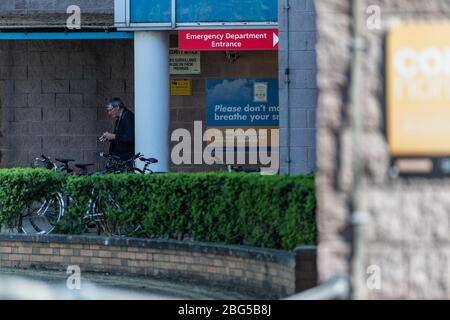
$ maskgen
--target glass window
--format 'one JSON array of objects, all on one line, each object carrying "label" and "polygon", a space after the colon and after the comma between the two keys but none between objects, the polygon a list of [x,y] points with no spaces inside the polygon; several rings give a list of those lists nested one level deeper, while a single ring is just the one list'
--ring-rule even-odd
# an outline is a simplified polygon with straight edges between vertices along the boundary
[{"label": "glass window", "polygon": [[171,22],[171,0],[131,0],[131,23],[156,23]]},{"label": "glass window", "polygon": [[[278,22],[278,0],[227,0],[223,1],[213,0],[176,0],[176,22],[180,23],[199,22],[265,22]],[[171,0],[131,0],[131,23],[158,23],[171,22]]]},{"label": "glass window", "polygon": [[177,0],[176,5],[177,23],[198,22],[278,22],[278,0],[226,0],[222,1],[212,0]]}]

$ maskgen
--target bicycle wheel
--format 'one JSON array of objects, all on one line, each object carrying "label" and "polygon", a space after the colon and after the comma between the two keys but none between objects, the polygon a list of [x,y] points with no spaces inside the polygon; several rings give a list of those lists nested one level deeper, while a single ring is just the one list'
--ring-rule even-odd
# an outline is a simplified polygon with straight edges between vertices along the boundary
[{"label": "bicycle wheel", "polygon": [[94,203],[94,206],[92,215],[96,217],[99,229],[99,233],[108,236],[120,236],[124,237],[129,236],[136,236],[142,229],[141,224],[127,217],[125,211],[121,206],[110,194],[106,196],[98,196]]},{"label": "bicycle wheel", "polygon": [[22,210],[22,220],[21,231],[26,234],[48,234],[52,232],[59,221],[60,221],[64,214],[64,201],[62,196],[59,192],[55,194],[45,197],[37,201],[33,201],[26,204]]},{"label": "bicycle wheel", "polygon": [[129,173],[133,173],[142,174],[146,173],[141,169],[136,167],[134,167],[130,169]]}]

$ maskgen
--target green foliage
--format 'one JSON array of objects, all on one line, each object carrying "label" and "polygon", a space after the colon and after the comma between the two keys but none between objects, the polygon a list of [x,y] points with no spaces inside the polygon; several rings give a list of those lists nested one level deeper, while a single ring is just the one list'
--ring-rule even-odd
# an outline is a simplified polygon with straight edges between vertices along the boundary
[{"label": "green foliage", "polygon": [[4,226],[8,228],[16,228],[20,223],[21,216],[20,213],[25,204],[31,201],[36,201],[48,194],[54,193],[62,189],[63,183],[63,177],[55,172],[43,169],[13,169],[11,170],[0,170],[0,226]]},{"label": "green foliage", "polygon": [[[108,221],[114,225],[123,226],[139,224],[142,228],[132,232],[132,236],[178,239],[183,239],[293,250],[296,245],[314,244],[316,239],[314,179],[313,175],[292,177],[282,176],[263,176],[252,174],[206,173],[190,174],[176,173],[147,175],[130,174],[112,175],[70,176],[65,179],[64,190],[71,198],[63,220],[56,230],[61,233],[80,233],[83,229],[83,222],[90,205],[89,198],[101,199],[109,204],[106,214]],[[29,171],[0,170],[0,223],[4,223],[17,215],[21,206],[31,197],[39,197],[45,192],[54,192],[61,183],[60,177],[47,171],[27,170]],[[15,192],[8,192],[12,188]]]}]

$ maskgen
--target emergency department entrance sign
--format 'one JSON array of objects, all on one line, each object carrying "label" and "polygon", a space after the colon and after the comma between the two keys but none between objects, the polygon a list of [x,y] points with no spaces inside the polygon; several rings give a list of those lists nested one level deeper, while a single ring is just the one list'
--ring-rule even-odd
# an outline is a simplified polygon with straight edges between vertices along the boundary
[{"label": "emergency department entrance sign", "polygon": [[231,50],[229,51],[252,50],[277,50],[279,41],[277,29],[260,29],[258,30],[183,30],[179,31],[179,48],[182,50],[197,50],[218,51]]},{"label": "emergency department entrance sign", "polygon": [[450,174],[450,40],[450,24],[431,25],[420,24],[415,25],[396,27],[388,36],[387,53],[387,127],[390,153],[393,159],[402,159],[397,166],[411,172],[420,172],[424,174]]}]

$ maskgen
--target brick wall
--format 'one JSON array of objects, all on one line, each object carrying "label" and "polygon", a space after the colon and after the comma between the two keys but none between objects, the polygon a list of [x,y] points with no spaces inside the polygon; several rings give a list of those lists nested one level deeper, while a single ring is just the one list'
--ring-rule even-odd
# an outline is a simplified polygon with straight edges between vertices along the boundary
[{"label": "brick wall", "polygon": [[[108,146],[97,142],[97,138],[105,131],[112,129],[112,121],[108,119],[103,107],[106,100],[113,96],[120,96],[133,111],[134,97],[133,42],[128,40],[100,41],[0,41],[0,109],[1,125],[0,150],[2,157],[0,163],[3,167],[22,166],[29,166],[35,158],[43,153],[47,155],[72,158],[79,162],[88,162],[101,163],[93,153],[97,150],[107,150]],[[202,121],[206,130],[206,106],[205,83],[208,78],[277,78],[277,52],[242,52],[239,59],[233,63],[226,61],[224,52],[202,52],[202,73],[198,75],[184,75],[176,77],[193,78],[193,96],[172,96],[170,106],[170,134],[177,128],[186,128],[193,134],[194,120]],[[172,171],[198,171],[224,169],[217,166],[193,165],[172,166]],[[177,46],[177,38],[171,38],[172,48]]]},{"label": "brick wall", "polygon": [[[286,174],[289,170],[293,174],[314,172],[316,165],[316,110],[318,93],[316,79],[317,70],[315,49],[316,41],[316,20],[315,5],[313,0],[289,0],[289,38],[286,32],[287,28],[284,13],[284,0],[279,0],[279,21],[280,43],[279,55],[280,115],[280,136],[281,156],[280,161],[281,171]],[[289,93],[289,107],[286,96],[286,82],[287,78],[285,72],[287,67],[286,62],[286,43],[289,39],[289,57],[290,61],[289,70],[290,86]],[[288,153],[289,149],[291,163],[288,163]],[[290,133],[290,139],[287,138]]]},{"label": "brick wall", "polygon": [[[363,123],[362,152],[363,174],[362,209],[369,214],[369,220],[365,233],[366,238],[367,266],[373,265],[379,267],[381,280],[381,290],[368,290],[369,298],[396,299],[450,299],[450,207],[449,200],[450,186],[448,179],[390,179],[388,172],[390,164],[385,128],[385,39],[388,31],[400,22],[447,21],[450,13],[448,2],[444,0],[422,1],[418,0],[400,1],[363,1],[363,15],[369,5],[377,5],[381,11],[381,30],[363,28],[364,36],[368,41],[368,49],[364,54],[362,91],[363,95],[361,104]],[[324,280],[333,274],[349,272],[351,268],[352,241],[350,221],[352,182],[352,149],[349,91],[351,54],[350,50],[351,36],[351,1],[331,0],[317,2],[319,40],[317,50],[319,71],[318,80],[320,91],[318,118],[318,172],[316,180],[317,185],[319,242],[318,261],[320,279]]]},{"label": "brick wall", "polygon": [[[296,261],[294,254],[289,252],[246,247],[228,246],[199,243],[128,239],[113,239],[97,237],[69,236],[42,236],[0,235],[0,268],[30,268],[58,270],[66,270],[68,265],[79,265],[82,272],[103,272],[164,278],[175,280],[195,281],[199,283],[252,293],[261,298],[279,298],[294,294],[296,289]],[[311,261],[302,259],[303,266],[297,269],[312,269],[306,265]]]},{"label": "brick wall", "polygon": [[113,96],[122,97],[129,107],[134,105],[133,65],[133,50],[132,41],[125,40],[109,41],[0,41],[0,92],[1,132],[3,137],[0,146],[2,156],[1,165],[6,167],[15,166],[29,166],[35,157],[43,153],[50,156],[68,157],[80,162],[99,162],[93,152],[100,149],[107,150],[107,146],[99,143],[97,139],[101,133],[112,129],[112,121],[108,119],[103,107],[107,99]]}]

